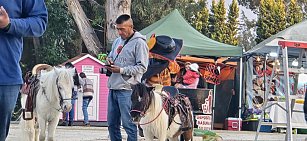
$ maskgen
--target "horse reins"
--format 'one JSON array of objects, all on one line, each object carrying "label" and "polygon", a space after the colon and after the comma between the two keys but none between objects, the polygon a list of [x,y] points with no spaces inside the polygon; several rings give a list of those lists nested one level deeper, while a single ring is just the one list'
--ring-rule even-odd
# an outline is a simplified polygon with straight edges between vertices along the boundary
[{"label": "horse reins", "polygon": [[[153,122],[154,121],[158,118],[161,114],[169,99],[167,97],[166,100],[163,105],[158,115],[152,120],[148,122],[142,123],[143,124],[138,123],[138,125],[146,125]],[[137,112],[145,114],[145,112],[144,111],[134,110],[130,110],[133,112]]]}]

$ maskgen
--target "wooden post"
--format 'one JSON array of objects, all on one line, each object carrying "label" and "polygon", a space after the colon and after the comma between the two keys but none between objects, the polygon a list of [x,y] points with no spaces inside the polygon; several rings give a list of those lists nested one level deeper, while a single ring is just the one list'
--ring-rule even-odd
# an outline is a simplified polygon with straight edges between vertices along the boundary
[{"label": "wooden post", "polygon": [[89,21],[80,4],[78,0],[68,0],[66,1],[68,8],[68,9],[71,13],[77,25],[82,38],[85,45],[88,51],[91,55],[96,57],[99,52],[100,49],[102,49],[102,46],[96,34]]},{"label": "wooden post", "polygon": [[105,6],[107,7],[105,8],[106,14],[106,20],[107,34],[106,32],[107,39],[107,43],[112,43],[118,36],[115,26],[115,21],[117,17],[123,14],[129,14],[130,16],[131,0],[107,0]]}]

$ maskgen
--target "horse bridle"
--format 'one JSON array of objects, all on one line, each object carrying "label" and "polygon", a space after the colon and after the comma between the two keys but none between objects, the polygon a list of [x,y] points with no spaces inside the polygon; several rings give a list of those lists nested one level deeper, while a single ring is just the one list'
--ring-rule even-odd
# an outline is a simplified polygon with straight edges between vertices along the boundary
[{"label": "horse bridle", "polygon": [[[164,102],[162,107],[159,113],[156,117],[149,121],[145,123],[140,124],[139,122],[138,125],[146,125],[156,120],[161,114],[166,105],[167,105],[169,98],[166,98],[165,101],[162,102]],[[140,113],[141,117],[144,117],[146,112],[148,109],[150,104],[146,104],[148,105],[144,106],[143,111],[137,110],[132,109],[130,112],[136,112]],[[151,93],[153,93],[152,90]]]},{"label": "horse bridle", "polygon": [[[60,101],[59,106],[60,104],[60,108],[55,108],[57,111],[62,112],[64,111],[62,107],[65,100],[73,100],[76,98],[63,98],[63,96],[62,96],[58,82],[59,82],[59,77],[57,77],[56,80],[56,84],[58,91]],[[45,87],[41,87],[43,88],[43,93],[45,96],[48,102],[50,102],[50,101],[46,95],[46,92]]]}]

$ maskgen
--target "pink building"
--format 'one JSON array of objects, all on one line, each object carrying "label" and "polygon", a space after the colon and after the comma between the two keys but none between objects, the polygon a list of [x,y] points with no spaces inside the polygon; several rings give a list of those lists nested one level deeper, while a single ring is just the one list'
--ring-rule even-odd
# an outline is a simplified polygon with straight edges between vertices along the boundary
[{"label": "pink building", "polygon": [[[83,72],[86,74],[87,78],[91,79],[94,83],[94,94],[93,99],[90,104],[88,108],[89,116],[89,120],[92,121],[107,121],[107,101],[108,93],[107,82],[108,78],[105,74],[101,74],[99,73],[99,69],[103,67],[104,63],[100,61],[96,58],[88,54],[81,54],[71,59],[67,60],[67,62],[71,62],[76,68],[78,72],[78,73]],[[75,107],[75,115],[74,120],[77,121],[83,121],[82,104],[82,93],[78,93],[78,101],[77,99],[74,109]]]}]

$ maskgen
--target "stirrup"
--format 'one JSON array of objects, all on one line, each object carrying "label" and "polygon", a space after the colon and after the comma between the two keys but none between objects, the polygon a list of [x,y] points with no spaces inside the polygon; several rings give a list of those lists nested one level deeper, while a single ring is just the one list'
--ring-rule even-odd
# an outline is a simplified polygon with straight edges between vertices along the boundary
[{"label": "stirrup", "polygon": [[[27,111],[24,109],[22,109],[22,113],[24,121],[25,120],[32,120],[33,118],[33,111]],[[31,117],[28,116],[29,114],[30,116]]]}]

